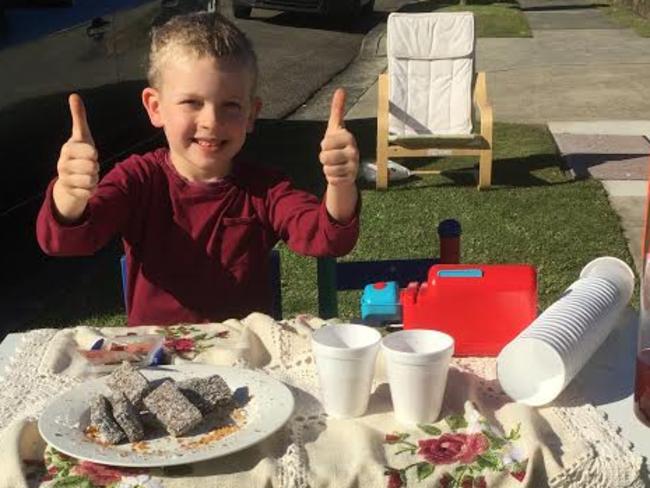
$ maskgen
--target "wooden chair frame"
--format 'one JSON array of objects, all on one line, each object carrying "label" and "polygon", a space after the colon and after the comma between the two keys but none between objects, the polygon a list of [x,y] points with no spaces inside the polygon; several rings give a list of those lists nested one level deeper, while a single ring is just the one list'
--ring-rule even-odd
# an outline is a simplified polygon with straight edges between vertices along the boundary
[{"label": "wooden chair frame", "polygon": [[[476,107],[480,120],[480,133],[468,138],[437,136],[430,139],[414,138],[409,142],[408,138],[395,143],[389,141],[389,78],[387,73],[383,73],[379,76],[378,83],[377,147],[377,171],[376,188],[384,190],[388,188],[388,159],[394,157],[425,157],[448,156],[479,156],[479,171],[478,186],[479,190],[490,187],[492,174],[493,144],[493,110],[488,100],[486,76],[484,72],[477,72],[475,80],[473,94],[473,102]],[[435,170],[414,170],[412,174],[440,174]]]}]

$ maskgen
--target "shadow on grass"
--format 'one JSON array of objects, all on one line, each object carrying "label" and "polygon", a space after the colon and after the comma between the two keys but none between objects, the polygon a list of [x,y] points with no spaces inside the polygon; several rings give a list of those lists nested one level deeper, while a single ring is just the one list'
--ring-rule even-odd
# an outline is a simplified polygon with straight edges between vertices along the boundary
[{"label": "shadow on grass", "polygon": [[[254,160],[279,167],[289,174],[297,186],[319,195],[324,191],[325,183],[318,158],[319,146],[325,130],[325,122],[315,121],[283,121],[265,119],[258,122],[255,132],[246,145],[247,154]],[[551,152],[555,147],[551,144],[538,154],[505,157],[499,155],[498,146],[507,147],[509,153],[516,152],[518,134],[513,131],[510,125],[496,124],[495,138],[497,145],[496,157],[493,162],[493,185],[497,188],[546,186],[564,184],[571,181],[555,181],[544,178],[543,174],[545,170],[565,169],[557,153]],[[397,159],[399,163],[413,170],[428,168],[441,170],[441,178],[433,176],[435,183],[427,186],[475,186],[477,181],[478,158],[419,158]],[[374,161],[376,150],[376,119],[355,119],[347,122],[346,126],[356,137],[362,161]],[[391,188],[410,189],[422,188],[421,182],[428,181],[428,177],[415,177],[405,181],[391,183]],[[539,138],[550,137],[545,129],[539,128]],[[373,189],[374,185],[361,182],[362,189]],[[527,149],[522,146],[522,153]]]},{"label": "shadow on grass", "polygon": [[[62,258],[49,257],[42,255],[37,265],[32,265],[28,274],[16,275],[15,283],[3,283],[1,290],[0,305],[3,311],[3,319],[0,338],[11,331],[24,331],[32,328],[69,326],[88,322],[101,317],[102,323],[107,324],[106,317],[113,316],[117,317],[118,323],[122,323],[121,316],[125,313],[122,298],[119,259],[123,251],[121,243],[116,240],[93,256]],[[16,255],[16,266],[20,266],[21,255]]]},{"label": "shadow on grass", "polygon": [[[555,182],[537,176],[534,171],[550,168],[559,168],[559,162],[554,154],[542,154],[518,158],[494,159],[493,164],[492,186],[488,191],[498,191],[516,188],[564,185],[573,182],[570,180]],[[413,191],[428,187],[472,187],[477,186],[478,176],[478,163],[465,165],[451,169],[441,169],[440,175],[426,176],[414,175],[408,180],[395,182],[391,182],[391,188],[400,191]],[[435,162],[429,159],[420,163],[409,161],[398,160],[398,162],[415,171],[419,168],[436,169]],[[363,183],[361,188],[370,190],[374,188],[374,184]]]}]

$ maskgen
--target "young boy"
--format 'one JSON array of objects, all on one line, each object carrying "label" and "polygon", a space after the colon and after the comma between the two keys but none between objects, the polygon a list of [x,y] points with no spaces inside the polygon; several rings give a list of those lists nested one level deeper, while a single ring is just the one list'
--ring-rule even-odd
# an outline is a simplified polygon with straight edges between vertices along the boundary
[{"label": "young boy", "polygon": [[72,119],[72,136],[62,147],[57,167],[59,176],[50,184],[37,220],[37,241],[47,254],[64,256],[93,254],[119,232],[123,239],[128,265],[128,321],[130,325],[192,323],[242,317],[253,311],[269,312],[268,254],[280,238],[295,252],[311,256],[342,256],[355,246],[359,230],[359,195],[355,184],[360,159],[354,137],[343,126],[345,93],[338,89],[333,98],[331,113],[319,155],[328,186],[322,202],[306,192],[295,190],[284,175],[272,169],[254,167],[237,155],[260,110],[262,101],[256,97],[257,61],[249,39],[230,22],[218,14],[199,13],[175,17],[153,32],[148,75],[150,86],[144,89],[141,99],[153,125],[163,129],[169,146],[144,155],[133,155],[114,167],[100,182],[98,157],[81,98],[73,93],[69,100]]}]

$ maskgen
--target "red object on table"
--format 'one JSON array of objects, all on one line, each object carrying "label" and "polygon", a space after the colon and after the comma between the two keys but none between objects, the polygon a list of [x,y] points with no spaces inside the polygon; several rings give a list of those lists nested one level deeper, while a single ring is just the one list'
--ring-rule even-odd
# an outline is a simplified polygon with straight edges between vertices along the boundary
[{"label": "red object on table", "polygon": [[460,237],[456,236],[457,237],[444,237],[440,238],[440,262],[444,264],[456,264],[460,262]]},{"label": "red object on table", "polygon": [[440,330],[455,338],[455,356],[496,356],[506,344],[512,340],[535,319],[537,312],[537,288],[536,271],[533,266],[522,264],[490,265],[451,265],[439,264],[429,268],[427,283],[410,283],[400,294],[404,329],[422,328]]},{"label": "red object on table", "polygon": [[460,238],[462,231],[460,223],[454,219],[447,219],[440,222],[437,229],[439,238],[440,249],[439,256],[439,262],[443,264],[456,264],[460,263]]}]

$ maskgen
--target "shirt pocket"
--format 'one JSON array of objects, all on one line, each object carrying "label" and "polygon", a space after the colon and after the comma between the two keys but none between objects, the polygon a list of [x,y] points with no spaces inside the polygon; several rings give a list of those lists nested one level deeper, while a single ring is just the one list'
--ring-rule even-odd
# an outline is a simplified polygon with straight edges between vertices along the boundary
[{"label": "shirt pocket", "polygon": [[222,220],[221,256],[222,265],[227,269],[232,270],[246,266],[251,266],[254,262],[257,256],[263,254],[261,249],[262,243],[262,225],[256,215],[251,216],[225,217]]}]

